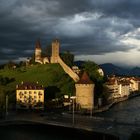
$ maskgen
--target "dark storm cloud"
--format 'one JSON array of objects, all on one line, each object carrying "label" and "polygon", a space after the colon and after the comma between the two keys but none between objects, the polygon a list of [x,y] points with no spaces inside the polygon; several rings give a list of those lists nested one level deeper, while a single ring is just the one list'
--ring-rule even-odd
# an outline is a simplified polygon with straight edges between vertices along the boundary
[{"label": "dark storm cloud", "polygon": [[[69,50],[76,54],[101,54],[120,51],[125,52],[136,47],[132,45],[127,45],[122,42],[126,34],[135,30],[139,27],[139,23],[140,10],[139,8],[140,4],[139,0],[134,0],[130,1],[126,0],[82,0],[78,1],[74,0],[23,0],[1,0],[0,7],[0,46],[1,50],[0,55],[0,60],[13,60],[25,57],[31,56],[34,50],[34,46],[36,39],[41,38],[42,46],[46,47],[46,44],[50,44],[52,39],[56,37],[60,38],[61,44],[61,50]],[[133,38],[138,38],[138,33],[137,35]]]}]

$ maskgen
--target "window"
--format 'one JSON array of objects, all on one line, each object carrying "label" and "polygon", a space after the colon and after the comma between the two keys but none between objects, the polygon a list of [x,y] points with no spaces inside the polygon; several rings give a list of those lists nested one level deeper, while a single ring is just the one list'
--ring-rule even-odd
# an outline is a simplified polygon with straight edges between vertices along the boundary
[{"label": "window", "polygon": [[41,96],[43,94],[40,92],[38,92],[38,95]]}]

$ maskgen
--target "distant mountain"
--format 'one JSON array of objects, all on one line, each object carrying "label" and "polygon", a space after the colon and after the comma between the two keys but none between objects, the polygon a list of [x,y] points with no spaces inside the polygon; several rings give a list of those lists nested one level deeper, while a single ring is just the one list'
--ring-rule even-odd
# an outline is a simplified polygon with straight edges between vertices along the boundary
[{"label": "distant mountain", "polygon": [[140,76],[140,67],[134,67],[134,68],[130,70],[130,75],[133,75]]},{"label": "distant mountain", "polygon": [[121,75],[128,75],[129,74],[129,70],[126,69],[115,65],[111,63],[107,63],[99,65],[103,70],[106,75],[112,75],[110,74]]},{"label": "distant mountain", "polygon": [[[102,68],[106,76],[107,75],[113,75],[111,74],[120,75],[135,76],[140,76],[140,67],[135,67],[131,69],[129,68],[125,68],[115,65],[111,63],[107,63],[103,64],[100,64],[99,67]],[[76,61],[73,63],[79,67],[86,61]]]},{"label": "distant mountain", "polygon": [[107,63],[99,65],[103,70],[106,75],[112,75],[110,74],[121,75],[136,76],[140,76],[140,67],[136,67],[131,69],[127,68],[123,68],[115,65],[111,63]]}]

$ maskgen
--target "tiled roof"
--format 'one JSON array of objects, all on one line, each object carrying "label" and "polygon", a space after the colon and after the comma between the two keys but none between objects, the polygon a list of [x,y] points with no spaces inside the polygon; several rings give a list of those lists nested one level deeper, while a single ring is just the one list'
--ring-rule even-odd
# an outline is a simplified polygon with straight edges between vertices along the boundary
[{"label": "tiled roof", "polygon": [[17,85],[16,89],[20,90],[24,90],[25,89],[27,90],[38,89],[36,90],[40,89],[44,89],[43,86],[38,84],[39,83],[31,82],[33,83],[29,82],[22,82],[21,84]]},{"label": "tiled roof", "polygon": [[81,84],[93,84],[93,81],[91,81],[87,73],[85,72],[84,72],[81,77],[79,81],[76,83]]}]

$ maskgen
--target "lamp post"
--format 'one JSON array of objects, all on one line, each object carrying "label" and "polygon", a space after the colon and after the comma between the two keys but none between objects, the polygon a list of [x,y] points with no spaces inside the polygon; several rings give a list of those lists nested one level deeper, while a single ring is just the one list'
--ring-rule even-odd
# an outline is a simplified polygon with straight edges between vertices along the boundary
[{"label": "lamp post", "polygon": [[72,123],[74,127],[75,121],[75,103],[74,105],[76,97],[77,96],[71,96],[70,99],[72,99],[72,104],[73,108],[72,115]]}]

